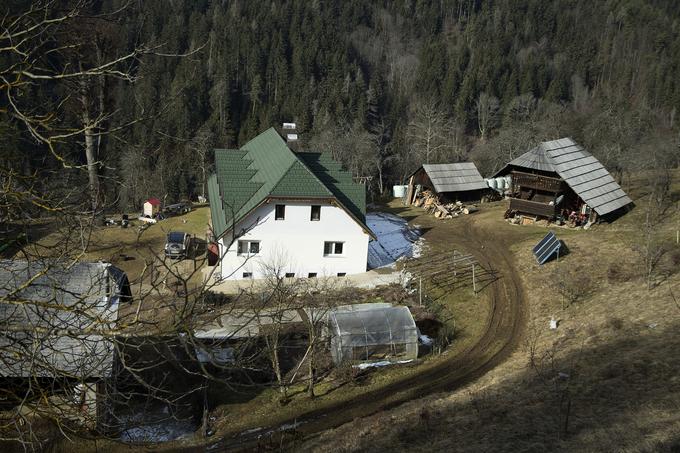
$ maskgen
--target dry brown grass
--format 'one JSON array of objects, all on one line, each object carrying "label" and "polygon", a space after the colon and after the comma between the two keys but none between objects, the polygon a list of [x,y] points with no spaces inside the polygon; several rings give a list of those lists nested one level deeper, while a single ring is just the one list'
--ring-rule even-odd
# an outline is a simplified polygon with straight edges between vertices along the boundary
[{"label": "dry brown grass", "polygon": [[[680,306],[670,293],[680,298],[680,277],[673,253],[669,254],[654,288],[648,292],[640,267],[640,255],[635,249],[643,200],[637,199],[637,209],[610,225],[601,225],[589,231],[555,230],[569,248],[570,254],[543,266],[537,266],[530,252],[536,238],[519,242],[513,248],[515,261],[521,273],[530,314],[524,346],[515,352],[510,359],[474,383],[449,395],[426,398],[340,427],[298,446],[300,451],[519,451],[526,452],[563,451],[618,451],[633,452],[680,451],[680,336],[676,333],[680,324]],[[566,305],[554,282],[554,276],[569,273],[571,282],[589,281],[593,288],[583,296]],[[664,239],[672,252],[678,213],[673,213],[661,228],[668,233]],[[561,320],[557,331],[548,328],[551,316]],[[499,224],[502,220],[479,216],[482,220]],[[642,194],[643,187],[633,187],[632,196]],[[536,228],[536,237],[546,233],[546,229]],[[680,190],[678,177],[673,190]],[[568,423],[565,415],[570,400]]]}]

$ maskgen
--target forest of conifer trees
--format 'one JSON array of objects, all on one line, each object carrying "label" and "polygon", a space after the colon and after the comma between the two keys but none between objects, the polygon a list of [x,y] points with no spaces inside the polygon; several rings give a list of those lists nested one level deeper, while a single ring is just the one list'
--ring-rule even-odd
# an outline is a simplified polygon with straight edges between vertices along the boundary
[{"label": "forest of conifer trees", "polygon": [[[371,176],[370,191],[375,197],[425,162],[472,160],[487,174],[537,142],[572,135],[622,179],[632,169],[647,165],[677,165],[678,136],[677,111],[680,106],[680,13],[673,0],[552,0],[464,0],[375,2],[314,0],[262,1],[103,0],[78,2],[80,18],[49,27],[35,56],[36,64],[56,74],[75,67],[90,67],[131,54],[118,64],[126,77],[107,77],[93,73],[78,87],[65,78],[11,84],[18,57],[4,50],[0,56],[3,105],[10,99],[22,111],[53,119],[58,128],[73,134],[46,147],[12,109],[0,109],[1,148],[8,165],[21,174],[45,173],[39,183],[55,192],[87,181],[87,172],[62,170],[59,157],[96,172],[98,195],[109,209],[131,209],[148,196],[166,196],[169,202],[202,194],[203,174],[210,169],[212,148],[238,147],[261,131],[289,120],[298,123],[303,149],[329,151],[357,176]],[[27,11],[32,2],[12,0],[7,17]],[[46,3],[48,14],[57,15],[69,2]],[[93,125],[78,134],[85,118]]]}]

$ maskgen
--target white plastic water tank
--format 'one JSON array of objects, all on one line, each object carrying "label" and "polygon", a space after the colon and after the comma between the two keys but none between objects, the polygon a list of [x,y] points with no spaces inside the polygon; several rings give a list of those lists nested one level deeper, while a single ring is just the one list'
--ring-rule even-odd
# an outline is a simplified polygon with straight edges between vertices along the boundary
[{"label": "white plastic water tank", "polygon": [[496,182],[496,185],[497,189],[502,190],[506,189],[505,182],[505,178],[501,177],[497,177],[499,178],[495,178]]},{"label": "white plastic water tank", "polygon": [[492,189],[496,189],[496,180],[492,178],[488,179],[486,179],[487,185]]},{"label": "white plastic water tank", "polygon": [[393,196],[396,198],[402,198],[406,195],[408,186],[404,185],[394,185],[393,188]]}]

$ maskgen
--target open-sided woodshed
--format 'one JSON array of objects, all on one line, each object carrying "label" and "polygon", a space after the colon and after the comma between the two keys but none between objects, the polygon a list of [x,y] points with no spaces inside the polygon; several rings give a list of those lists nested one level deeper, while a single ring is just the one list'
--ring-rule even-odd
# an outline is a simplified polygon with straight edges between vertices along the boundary
[{"label": "open-sided woodshed", "polygon": [[412,204],[418,193],[428,189],[433,192],[444,202],[451,202],[460,201],[465,202],[478,201],[491,191],[472,161],[462,163],[434,164],[425,164],[418,169],[410,176],[407,194],[407,204]]}]

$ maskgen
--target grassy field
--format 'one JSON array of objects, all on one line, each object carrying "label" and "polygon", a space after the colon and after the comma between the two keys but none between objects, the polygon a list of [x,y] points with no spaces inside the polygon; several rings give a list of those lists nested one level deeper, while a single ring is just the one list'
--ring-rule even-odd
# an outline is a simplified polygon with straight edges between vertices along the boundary
[{"label": "grassy field", "polygon": [[[648,290],[641,266],[640,244],[642,240],[647,195],[644,180],[633,181],[630,192],[637,206],[634,210],[611,224],[599,225],[589,231],[554,229],[569,249],[569,254],[542,266],[536,265],[530,249],[547,228],[512,226],[531,233],[512,247],[514,260],[520,272],[530,316],[523,344],[506,362],[467,387],[445,396],[425,398],[327,432],[299,447],[304,451],[341,451],[522,451],[527,452],[560,451],[680,451],[680,365],[677,359],[680,348],[680,277],[677,258],[680,248],[674,241],[680,214],[672,208],[656,232],[667,249],[658,266],[652,289]],[[479,213],[478,221],[502,230],[504,222],[491,211]],[[676,173],[671,195],[676,201],[680,192],[680,175]],[[560,321],[557,330],[548,328],[551,317]]]},{"label": "grassy field", "polygon": [[[209,218],[209,207],[201,207],[183,215],[169,218],[155,224],[151,224],[145,229],[141,228],[143,222],[133,218],[130,227],[124,229],[117,226],[109,226],[95,227],[89,237],[74,240],[73,251],[85,247],[85,252],[79,259],[86,261],[103,261],[111,263],[124,270],[132,283],[138,282],[146,267],[155,261],[164,259],[164,247],[167,233],[174,231],[180,231],[188,233],[200,241],[205,241]],[[62,232],[56,232],[45,236],[36,243],[29,246],[38,249],[43,253],[53,247],[57,250],[61,247],[56,242],[67,236]],[[183,265],[194,268],[184,261]],[[203,264],[200,257],[197,264]]]},{"label": "grassy field", "polygon": [[108,261],[124,270],[133,282],[141,274],[145,265],[155,258],[163,258],[163,252],[167,233],[174,231],[186,232],[199,239],[205,240],[209,216],[209,208],[201,207],[181,216],[171,217],[152,225],[140,232],[139,225],[143,222],[136,220],[133,227],[125,229],[116,226],[110,227],[101,227],[95,231],[84,259]]}]

